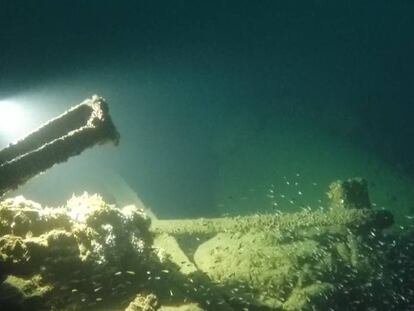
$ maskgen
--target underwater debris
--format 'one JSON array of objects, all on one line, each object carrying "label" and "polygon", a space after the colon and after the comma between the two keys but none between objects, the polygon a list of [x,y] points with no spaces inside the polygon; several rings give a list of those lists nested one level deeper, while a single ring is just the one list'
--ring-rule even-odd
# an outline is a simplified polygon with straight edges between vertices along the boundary
[{"label": "underwater debris", "polygon": [[[200,245],[194,255],[194,261],[197,267],[214,281],[221,284],[228,297],[237,295],[250,305],[277,310],[297,311],[302,310],[345,310],[362,310],[375,305],[375,295],[382,295],[384,288],[381,277],[391,272],[382,266],[386,260],[383,244],[379,243],[385,238],[381,231],[393,225],[392,213],[384,211],[376,211],[369,208],[351,208],[360,204],[354,204],[360,196],[349,195],[349,208],[332,208],[326,211],[304,211],[299,213],[229,218],[216,225],[204,220],[204,226],[197,222],[204,231],[219,233],[209,240]],[[170,228],[170,232],[194,234],[194,223],[183,223],[186,230],[176,230],[181,226],[177,223],[173,223]],[[350,304],[362,301],[360,309]],[[358,188],[357,193],[364,193],[352,182],[353,188]],[[155,227],[158,231],[166,227]],[[364,284],[374,284],[367,288]],[[341,304],[349,300],[349,305]]]},{"label": "underwater debris", "polygon": [[[163,305],[184,305],[206,301],[214,305],[223,299],[208,279],[200,274],[195,267],[186,271],[188,275],[183,274],[178,266],[167,258],[163,258],[153,245],[153,235],[149,230],[151,220],[140,208],[130,205],[120,208],[105,203],[99,195],[90,195],[85,193],[81,196],[71,198],[63,207],[44,207],[39,204],[21,197],[7,199],[0,202],[0,309],[15,310],[96,310],[107,308],[109,304],[124,308],[137,296],[149,291],[156,295],[158,302]],[[214,310],[233,310],[225,304]],[[28,285],[32,286],[29,292]],[[200,310],[193,308],[187,310]]]},{"label": "underwater debris", "polygon": [[23,184],[31,178],[59,163],[67,161],[71,157],[79,154],[85,149],[94,145],[112,141],[117,144],[120,136],[115,127],[109,115],[108,105],[102,97],[95,95],[80,104],[71,108],[64,113],[48,122],[16,143],[12,144],[0,151],[0,197],[8,191],[12,190]]},{"label": "underwater debris", "polygon": [[272,310],[292,311],[307,310],[382,310],[385,305],[389,310],[405,310],[414,300],[411,283],[414,276],[410,250],[413,244],[412,234],[399,239],[383,231],[393,223],[392,213],[368,208],[334,208],[314,211],[310,210],[289,214],[260,214],[244,217],[185,220],[152,220],[137,207],[131,205],[120,208],[105,203],[100,196],[86,194],[71,198],[63,207],[49,208],[20,197],[0,201],[0,305],[15,310],[148,310],[166,311],[181,310],[207,311]]},{"label": "underwater debris", "polygon": [[364,178],[353,178],[345,181],[338,180],[330,184],[329,190],[327,194],[329,199],[331,200],[331,208],[337,208],[356,209],[371,208],[371,203],[369,198],[367,182]]},{"label": "underwater debris", "polygon": [[[85,194],[80,197],[73,197],[65,206],[57,208],[46,208],[20,197],[16,199],[7,199],[0,203],[0,233],[0,279],[16,276],[31,282],[35,276],[39,283],[49,289],[46,301],[43,296],[43,303],[58,310],[67,309],[69,305],[74,309],[82,309],[82,299],[99,303],[106,297],[113,294],[114,288],[134,279],[140,279],[149,268],[151,260],[150,246],[153,242],[148,230],[150,219],[138,209],[133,210],[131,206],[126,210],[108,205],[97,195]],[[124,298],[136,294],[137,285],[125,288],[126,294],[117,296]],[[85,208],[82,217],[72,217],[74,209]],[[121,268],[131,272],[114,277]]]},{"label": "underwater debris", "polygon": [[[257,214],[252,216],[186,220],[153,220],[150,230],[157,234],[170,234],[181,240],[186,236],[209,236],[210,238],[200,243],[192,257],[197,268],[209,276],[212,281],[219,285],[224,296],[233,307],[236,302],[240,304],[235,310],[249,309],[290,310],[303,310],[342,309],[342,301],[364,301],[363,306],[375,305],[374,297],[384,290],[380,276],[390,272],[382,266],[386,260],[382,231],[393,224],[393,214],[384,210],[373,210],[363,199],[364,182],[357,179],[348,181],[352,186],[348,193],[347,208],[337,208],[334,204],[331,209],[280,214]],[[357,308],[351,306],[346,310],[353,310]],[[372,284],[368,289],[364,284]]]}]

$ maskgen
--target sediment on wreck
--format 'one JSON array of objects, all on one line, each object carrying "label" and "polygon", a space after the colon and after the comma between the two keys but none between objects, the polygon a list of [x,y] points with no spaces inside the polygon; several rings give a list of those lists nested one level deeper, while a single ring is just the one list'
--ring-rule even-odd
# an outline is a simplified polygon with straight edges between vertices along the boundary
[{"label": "sediment on wreck", "polygon": [[[64,206],[49,208],[23,198],[6,199],[0,202],[0,276],[0,295],[14,291],[18,300],[8,300],[9,305],[22,307],[21,311],[32,310],[34,300],[39,304],[61,310],[99,310],[103,308],[162,310],[171,306],[186,306],[192,310],[277,310],[288,311],[333,309],[338,310],[359,310],[377,306],[379,301],[386,306],[402,302],[395,300],[398,292],[382,279],[388,276],[402,277],[398,272],[389,269],[387,250],[391,245],[383,233],[393,222],[392,214],[384,210],[372,209],[365,193],[366,182],[355,179],[343,182],[338,180],[330,189],[331,208],[288,214],[260,214],[243,217],[229,217],[209,219],[151,220],[143,211],[133,205],[121,207],[106,204],[99,195],[84,195],[70,199]],[[187,236],[198,242],[190,246]]]},{"label": "sediment on wreck", "polygon": [[[393,225],[393,215],[386,210],[372,210],[367,190],[367,184],[363,179],[355,178],[344,181],[334,181],[327,196],[331,199],[330,207],[323,210],[307,210],[297,213],[271,214],[258,214],[251,216],[207,219],[157,220],[152,223],[150,230],[156,234],[170,234],[179,240],[184,248],[189,238],[199,240],[198,246],[192,248],[189,257],[193,259],[196,267],[221,286],[223,295],[233,302],[237,299],[241,307],[291,311],[328,309],[343,310],[342,306],[347,302],[347,310],[359,310],[359,301],[363,301],[365,307],[377,305],[374,297],[382,297],[385,304],[393,304],[391,288],[384,285],[379,276],[390,274],[383,264],[386,259],[385,252],[383,230]],[[365,284],[373,284],[368,289]]]}]

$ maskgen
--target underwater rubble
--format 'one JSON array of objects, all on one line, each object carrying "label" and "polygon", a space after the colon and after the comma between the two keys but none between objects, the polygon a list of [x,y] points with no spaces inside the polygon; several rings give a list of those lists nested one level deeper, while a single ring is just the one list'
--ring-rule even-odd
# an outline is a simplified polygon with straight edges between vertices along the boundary
[{"label": "underwater rubble", "polygon": [[243,217],[226,217],[213,219],[151,220],[143,211],[132,205],[121,207],[108,204],[97,194],[74,196],[62,207],[46,207],[22,197],[9,198],[0,202],[0,310],[164,310],[236,310],[408,310],[414,303],[414,256],[411,251],[414,241],[414,231],[392,232],[393,215],[385,210],[371,209],[366,183],[362,178],[333,182],[327,195],[331,200],[331,206],[324,210],[306,210],[296,213],[260,214]]}]

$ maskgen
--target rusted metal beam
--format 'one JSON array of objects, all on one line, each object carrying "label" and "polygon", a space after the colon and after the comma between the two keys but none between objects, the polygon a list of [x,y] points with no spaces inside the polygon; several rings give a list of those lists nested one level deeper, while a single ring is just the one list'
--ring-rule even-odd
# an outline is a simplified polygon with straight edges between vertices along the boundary
[{"label": "rusted metal beam", "polygon": [[14,189],[23,184],[31,178],[59,163],[67,161],[70,157],[78,155],[84,150],[97,144],[102,144],[111,141],[118,145],[120,136],[111,119],[106,101],[101,97],[94,95],[94,96],[71,108],[59,116],[51,120],[16,143],[12,144],[0,151],[0,197],[9,191]]},{"label": "rusted metal beam", "polygon": [[213,235],[224,232],[231,233],[243,233],[251,230],[265,232],[280,235],[280,239],[284,239],[287,236],[293,236],[317,235],[321,232],[330,232],[331,228],[334,232],[339,227],[346,228],[353,231],[368,231],[374,229],[381,230],[390,227],[393,223],[393,216],[390,212],[383,210],[361,209],[329,209],[325,211],[321,210],[279,214],[258,214],[251,216],[245,216],[214,218],[186,219],[162,220],[153,220],[150,229],[153,233],[158,234],[165,233],[177,236],[186,235]]}]

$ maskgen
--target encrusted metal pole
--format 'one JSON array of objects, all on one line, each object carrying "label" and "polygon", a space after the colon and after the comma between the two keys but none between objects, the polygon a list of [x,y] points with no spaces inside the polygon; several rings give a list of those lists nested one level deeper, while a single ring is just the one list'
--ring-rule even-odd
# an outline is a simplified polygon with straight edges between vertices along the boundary
[{"label": "encrusted metal pole", "polygon": [[319,210],[280,214],[259,214],[252,216],[227,217],[206,219],[158,220],[153,220],[150,228],[153,233],[158,234],[164,233],[177,236],[194,235],[214,235],[221,232],[238,233],[254,230],[272,233],[274,239],[279,240],[294,236],[302,237],[321,234],[321,232],[335,232],[340,227],[353,231],[365,231],[374,229],[381,230],[390,227],[394,221],[393,215],[385,210],[373,210],[369,199],[367,183],[363,178],[352,178],[345,181],[336,181],[331,184],[328,196],[331,201],[331,207],[325,211]]},{"label": "encrusted metal pole", "polygon": [[313,211],[306,211],[294,213],[276,214],[259,214],[252,216],[244,216],[215,218],[160,220],[156,220],[152,221],[150,229],[155,234],[165,233],[178,236],[183,235],[213,235],[221,232],[234,233],[243,233],[251,230],[262,231],[269,233],[280,233],[282,238],[286,232],[290,235],[306,235],[319,233],[317,229],[330,227],[334,229],[339,226],[345,227],[350,230],[363,231],[374,229],[383,229],[387,228],[393,224],[393,216],[390,212],[383,210],[361,209],[341,209],[343,210]]},{"label": "encrusted metal pole", "polygon": [[110,118],[106,101],[101,97],[95,95],[80,104],[71,108],[59,116],[49,121],[45,124],[16,143],[12,144],[0,151],[0,197],[9,191],[14,189],[23,184],[31,178],[59,163],[67,161],[70,157],[78,155],[84,150],[89,147],[111,141],[118,145],[120,136]]}]

